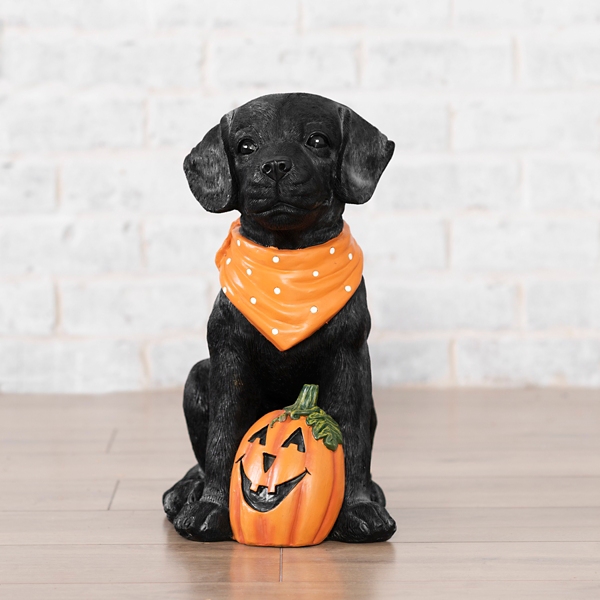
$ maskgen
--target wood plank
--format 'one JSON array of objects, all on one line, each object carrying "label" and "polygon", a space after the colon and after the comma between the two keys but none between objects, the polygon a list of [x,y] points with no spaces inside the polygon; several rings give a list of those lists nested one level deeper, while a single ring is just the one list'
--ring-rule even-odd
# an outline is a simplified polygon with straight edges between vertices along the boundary
[{"label": "wood plank", "polygon": [[233,542],[202,544],[194,542],[184,544],[128,545],[70,545],[0,546],[0,584],[13,583],[149,583],[182,582],[186,583],[215,582],[278,581],[280,568],[280,550],[276,548],[261,548],[244,546]]},{"label": "wood plank", "polygon": [[[177,477],[170,479],[123,479],[120,483],[113,500],[111,507],[111,511],[129,510],[162,510],[162,496],[166,490],[170,488],[179,479]],[[185,474],[182,472],[179,478]]]},{"label": "wood plank", "polygon": [[56,439],[52,440],[42,439],[30,440],[9,439],[7,438],[0,440],[0,455],[33,454],[55,455],[62,454],[96,454],[105,453],[109,445],[110,440],[110,436],[105,438],[101,437],[96,439]]},{"label": "wood plank", "polygon": [[299,585],[295,583],[209,583],[99,584],[55,584],[51,585],[37,584],[5,585],[0,587],[0,600],[130,600],[134,599],[155,600],[175,599],[180,600],[280,600],[287,597],[296,600],[364,600],[377,598],[383,600],[462,600],[468,598],[491,600],[597,600],[600,596],[600,583],[596,581],[496,581],[390,582],[373,579],[368,581],[317,583]]},{"label": "wood plank", "polygon": [[118,478],[78,479],[51,478],[47,479],[28,477],[25,472],[20,479],[1,478],[0,511],[66,511],[89,510],[107,510]]},{"label": "wood plank", "polygon": [[399,529],[392,539],[393,543],[410,542],[559,542],[572,542],[583,541],[600,542],[600,507],[592,508],[448,508],[444,509],[422,508],[389,509]]},{"label": "wood plank", "polygon": [[593,542],[507,542],[461,543],[383,543],[366,546],[328,542],[313,548],[283,549],[283,582],[345,582],[374,580],[383,581],[431,581],[534,580],[600,580],[600,544]]},{"label": "wood plank", "polygon": [[[574,447],[589,452],[600,453],[600,436],[596,433],[583,434],[575,432],[558,434],[554,433],[543,434],[539,432],[516,434],[504,431],[498,433],[472,432],[461,432],[433,431],[406,432],[400,435],[396,432],[378,431],[375,441],[374,451],[419,452],[435,450],[440,451],[502,452],[507,450],[523,452],[536,452],[550,450],[554,452],[570,452]],[[142,453],[149,454],[169,453],[167,454],[188,453],[191,445],[187,432],[182,432],[176,437],[166,437],[162,436],[138,438],[127,437],[124,431],[119,431],[111,446],[111,453],[118,454]]]},{"label": "wood plank", "polygon": [[8,479],[18,480],[35,478],[39,481],[85,479],[95,478],[99,479],[143,478],[172,478],[175,482],[196,462],[190,447],[189,454],[156,454],[152,455],[138,454],[84,454],[80,455],[60,454],[55,455],[34,453],[12,454],[8,453],[0,456],[0,481]]},{"label": "wood plank", "polygon": [[[566,541],[600,541],[600,508],[511,508],[423,509],[408,508],[390,510],[398,525],[398,531],[392,539],[392,543],[421,542],[437,542]],[[0,545],[91,544],[188,544],[175,531],[161,509],[155,510],[99,511],[78,511],[0,512]]]},{"label": "wood plank", "polygon": [[380,477],[376,479],[383,489],[389,506],[422,508],[429,507],[554,507],[600,507],[600,477],[541,477],[537,476],[523,477],[485,477],[400,477],[396,478]]},{"label": "wood plank", "polygon": [[115,427],[121,427],[136,437],[152,437],[166,433],[173,438],[187,433],[181,403],[181,393],[148,392],[146,393],[127,393],[87,396],[0,395],[0,439],[36,440],[41,439],[83,439],[87,436],[100,437],[108,439]]},{"label": "wood plank", "polygon": [[[425,475],[431,477],[484,477],[535,476],[558,477],[578,476],[583,477],[600,477],[600,453],[590,450],[574,449],[568,453],[550,450],[520,452],[509,449],[502,451],[437,450],[431,449],[419,451],[374,451],[371,469],[374,477],[415,477]],[[16,479],[34,477],[44,480],[57,478],[70,479],[90,477],[105,478],[178,478],[196,462],[190,447],[186,453],[128,454],[89,454],[73,455],[67,454],[21,453],[6,453],[0,456],[0,479]]]},{"label": "wood plank", "polygon": [[409,476],[450,477],[483,477],[487,476],[506,477],[512,476],[531,477],[537,476],[556,477],[579,476],[584,477],[591,476],[596,477],[600,476],[600,453],[594,450],[580,449],[576,447],[569,452],[550,449],[544,449],[521,452],[508,448],[502,450],[440,449],[432,449],[396,451],[388,450],[374,451],[372,461],[373,476],[377,478],[383,476],[400,478]]},{"label": "wood plank", "polygon": [[0,512],[0,545],[34,546],[39,545],[78,545],[111,544],[115,545],[156,544],[190,544],[187,540],[178,535],[162,511],[105,511],[80,511]]},{"label": "wood plank", "polygon": [[[388,508],[477,508],[494,507],[498,508],[525,507],[600,507],[600,477],[403,477],[399,478],[381,477],[376,480],[382,487],[386,495]],[[160,510],[162,494],[177,481],[177,477],[161,479],[121,479],[110,510]]]}]

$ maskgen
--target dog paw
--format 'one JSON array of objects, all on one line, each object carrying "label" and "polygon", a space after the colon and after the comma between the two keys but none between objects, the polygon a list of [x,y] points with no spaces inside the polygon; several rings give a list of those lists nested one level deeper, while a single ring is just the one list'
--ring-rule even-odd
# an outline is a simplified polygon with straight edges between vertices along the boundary
[{"label": "dog paw", "polygon": [[329,538],[338,541],[355,543],[387,541],[396,532],[396,524],[385,508],[375,501],[363,501],[353,504],[343,506]]},{"label": "dog paw", "polygon": [[205,542],[223,541],[232,539],[232,532],[230,524],[229,513],[228,508],[216,503],[205,500],[201,500],[196,502],[186,504],[175,518],[173,522],[176,531],[182,536],[188,539]]},{"label": "dog paw", "polygon": [[189,470],[183,478],[163,494],[162,502],[167,518],[172,522],[186,504],[196,502],[202,495],[204,487],[204,474],[199,465],[197,465]]}]

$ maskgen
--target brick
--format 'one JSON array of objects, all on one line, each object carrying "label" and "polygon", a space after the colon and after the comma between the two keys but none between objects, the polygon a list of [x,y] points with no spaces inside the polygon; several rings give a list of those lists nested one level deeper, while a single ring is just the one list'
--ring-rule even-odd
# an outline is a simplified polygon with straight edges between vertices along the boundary
[{"label": "brick", "polygon": [[529,194],[531,205],[538,210],[569,209],[594,210],[600,209],[600,160],[594,156],[587,157],[580,156],[572,159],[532,159],[529,178],[530,186]]},{"label": "brick", "polygon": [[144,213],[177,213],[198,212],[199,206],[189,189],[182,167],[184,154],[179,152],[167,155],[149,155],[126,157],[71,159],[66,162],[61,172],[62,192],[61,210],[71,212],[100,212],[133,211]]},{"label": "brick", "polygon": [[193,0],[152,0],[153,21],[156,27],[193,27],[207,30],[228,28],[244,30],[244,32],[264,29],[287,30],[296,30],[298,13],[297,2],[290,2],[283,4],[277,0],[262,0],[258,3],[245,3],[238,0],[222,0],[218,3],[214,2]]},{"label": "brick", "polygon": [[78,150],[101,148],[119,148],[140,146],[143,141],[144,106],[141,100],[125,96],[116,97],[88,92],[81,95],[66,95],[37,91],[32,93],[22,94],[14,94],[7,106],[7,142],[11,151],[16,152]]},{"label": "brick", "polygon": [[548,87],[553,88],[592,85],[600,84],[600,33],[597,29],[593,34],[586,34],[569,32],[568,34],[547,36],[534,36],[525,38],[522,43],[524,81],[532,87]]},{"label": "brick", "polygon": [[360,27],[387,28],[437,27],[443,27],[449,23],[450,11],[450,3],[446,0],[424,0],[418,3],[408,0],[397,0],[391,4],[388,0],[373,0],[369,2],[358,0],[347,0],[342,4],[335,2],[323,2],[319,0],[304,0],[304,21],[307,30],[312,31],[316,29],[331,28]]},{"label": "brick", "polygon": [[502,2],[483,2],[479,0],[455,0],[455,21],[458,26],[479,28],[549,26],[587,25],[591,23],[600,23],[600,3],[596,0],[506,0]]},{"label": "brick", "polygon": [[136,343],[122,340],[53,340],[48,341],[10,340],[0,340],[0,392],[37,393],[100,393],[129,390],[138,390],[144,387],[145,383],[139,348]]},{"label": "brick", "polygon": [[383,331],[426,331],[462,329],[485,330],[495,330],[509,328],[515,324],[517,304],[517,288],[513,285],[496,283],[455,281],[447,282],[399,283],[390,281],[386,283],[379,282],[369,285],[369,303],[374,327]]},{"label": "brick", "polygon": [[496,220],[477,217],[466,217],[455,220],[453,227],[453,264],[457,269],[499,271],[507,270],[520,271],[531,269],[553,270],[568,269],[575,271],[594,268],[600,255],[599,240],[599,223],[588,219],[546,219]]},{"label": "brick", "polygon": [[510,39],[472,40],[458,38],[442,39],[437,38],[427,39],[395,39],[373,42],[368,45],[364,79],[367,86],[382,88],[398,87],[403,88],[426,88],[467,87],[484,88],[510,86],[512,79],[512,66]]},{"label": "brick", "polygon": [[[447,104],[443,101],[425,98],[417,100],[399,98],[396,94],[390,93],[371,92],[367,93],[349,91],[345,92],[340,91],[332,99],[350,107],[361,116],[383,132],[389,138],[395,142],[397,153],[408,151],[414,152],[445,151],[449,148],[449,117]],[[397,159],[397,155],[393,160],[392,165]]]},{"label": "brick", "polygon": [[513,160],[488,160],[408,159],[397,157],[386,170],[386,194],[378,193],[377,206],[383,210],[418,209],[452,210],[461,209],[486,209],[499,210],[516,209],[520,202],[520,176],[518,164]]},{"label": "brick", "polygon": [[52,163],[33,159],[0,162],[0,213],[41,213],[53,211],[56,207],[56,168]]},{"label": "brick", "polygon": [[283,38],[271,36],[267,39],[246,38],[242,39],[235,38],[215,42],[212,49],[213,59],[211,76],[216,85],[224,89],[233,89],[243,86],[262,88],[270,86],[284,86],[286,91],[291,88],[305,89],[308,81],[317,94],[320,88],[329,89],[355,87],[357,83],[357,58],[358,46],[356,42],[342,40],[310,41],[305,38]]},{"label": "brick", "polygon": [[196,362],[209,356],[207,344],[204,336],[196,338],[174,339],[153,343],[147,351],[151,375],[151,385],[158,387],[183,387],[191,368]]},{"label": "brick", "polygon": [[15,85],[64,84],[71,88],[110,85],[118,86],[122,89],[140,87],[156,89],[175,87],[184,89],[199,87],[200,81],[201,44],[197,36],[185,35],[153,37],[128,34],[108,34],[84,35],[73,33],[67,34],[62,30],[56,32],[8,32],[4,37],[4,75],[7,81]]},{"label": "brick", "polygon": [[[365,257],[365,278],[391,278],[397,273],[419,270],[437,270],[444,269],[446,264],[446,240],[444,223],[439,219],[424,217],[412,217],[393,215],[377,216],[373,214],[363,214],[364,208],[359,206],[347,211],[347,220],[354,236],[364,251]],[[353,216],[355,209],[361,216]]]},{"label": "brick", "polygon": [[216,215],[204,213],[203,209],[198,205],[198,217],[185,219],[172,217],[147,219],[145,226],[145,240],[148,268],[150,272],[202,272],[218,279],[218,274],[214,261],[215,254],[225,239],[231,223],[235,218],[232,214]]},{"label": "brick", "polygon": [[565,328],[600,329],[600,284],[595,281],[552,281],[546,282],[540,281],[528,284],[526,288],[527,321],[529,326],[534,329]]},{"label": "brick", "polygon": [[119,335],[132,334],[140,334],[147,335],[183,331],[203,331],[209,310],[206,285],[201,278],[186,279],[146,280],[79,282],[65,282],[61,285],[62,323],[64,331],[69,334],[80,335],[113,334]]},{"label": "brick", "polygon": [[81,0],[61,0],[57,1],[39,0],[28,0],[24,2],[20,0],[2,0],[2,15],[4,23],[9,26],[26,27],[69,27],[91,29],[135,28],[148,26],[147,0],[128,0],[124,2],[120,0],[96,0],[92,2],[81,2]]},{"label": "brick", "polygon": [[420,384],[430,384],[434,385],[447,384],[449,379],[449,355],[448,342],[444,340],[395,340],[375,341],[371,340],[369,344],[371,358],[374,386],[386,386]]},{"label": "brick", "polygon": [[457,370],[458,384],[463,385],[483,385],[516,386],[525,385],[600,386],[600,341],[591,339],[561,339],[539,340],[517,339],[494,340],[464,339],[458,341],[456,347]]},{"label": "brick", "polygon": [[563,96],[554,94],[545,96],[540,95],[514,96],[457,103],[454,125],[455,133],[455,146],[457,150],[565,150],[597,150],[600,146],[600,129],[597,122],[600,117],[600,105],[595,98],[580,96]]},{"label": "brick", "polygon": [[51,281],[47,279],[41,280],[0,281],[0,334],[37,334],[42,335],[51,333],[56,321],[54,288]]},{"label": "brick", "polygon": [[199,96],[161,96],[150,98],[149,107],[149,135],[151,143],[156,146],[174,146],[181,147],[187,151],[197,144],[212,127],[218,124],[222,116],[237,106],[237,102],[228,97],[220,96],[210,98]]},{"label": "brick", "polygon": [[141,269],[139,228],[135,222],[124,219],[86,219],[76,220],[58,217],[16,218],[5,218],[0,221],[0,274],[20,274],[24,273],[85,274],[134,271]]}]

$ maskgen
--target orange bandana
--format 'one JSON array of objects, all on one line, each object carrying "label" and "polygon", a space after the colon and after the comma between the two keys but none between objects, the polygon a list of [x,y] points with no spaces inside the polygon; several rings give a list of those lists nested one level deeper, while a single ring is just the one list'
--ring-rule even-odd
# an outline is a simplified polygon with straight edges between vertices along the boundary
[{"label": "orange bandana", "polygon": [[217,253],[215,261],[219,270],[222,289],[234,306],[272,343],[281,351],[288,349],[310,336],[343,308],[360,284],[363,270],[363,253],[351,234],[349,226],[345,223],[341,234],[327,243],[298,250],[284,250],[255,244],[240,234],[240,222],[238,218],[231,226],[228,236]]}]

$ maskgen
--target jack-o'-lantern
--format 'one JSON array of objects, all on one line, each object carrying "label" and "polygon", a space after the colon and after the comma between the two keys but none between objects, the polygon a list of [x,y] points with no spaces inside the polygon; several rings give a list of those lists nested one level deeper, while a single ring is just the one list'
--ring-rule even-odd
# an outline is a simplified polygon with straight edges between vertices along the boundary
[{"label": "jack-o'-lantern", "polygon": [[234,537],[240,543],[262,546],[304,546],[317,544],[323,541],[332,529],[342,504],[345,486],[344,460],[341,432],[336,422],[316,404],[318,396],[318,385],[305,385],[294,404],[283,409],[271,412],[259,419],[244,436],[236,454],[232,472],[229,499],[230,519]]}]

